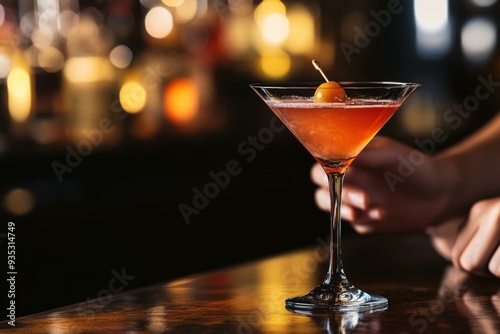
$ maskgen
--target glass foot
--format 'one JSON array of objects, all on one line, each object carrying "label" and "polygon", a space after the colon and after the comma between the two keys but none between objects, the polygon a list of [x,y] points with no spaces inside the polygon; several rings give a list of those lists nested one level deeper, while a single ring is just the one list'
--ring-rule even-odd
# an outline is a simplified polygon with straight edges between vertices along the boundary
[{"label": "glass foot", "polygon": [[359,312],[368,312],[368,313],[385,310],[388,306],[388,301],[385,297],[369,294],[351,285],[347,286],[333,286],[322,284],[317,287],[306,294],[286,299],[285,303],[287,310],[298,313],[336,313]]}]

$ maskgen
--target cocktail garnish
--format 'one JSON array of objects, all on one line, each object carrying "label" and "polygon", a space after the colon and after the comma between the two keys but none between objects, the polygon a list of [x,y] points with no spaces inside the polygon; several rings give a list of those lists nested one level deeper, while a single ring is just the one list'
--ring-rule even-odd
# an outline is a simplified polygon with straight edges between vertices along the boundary
[{"label": "cocktail garnish", "polygon": [[314,97],[314,102],[319,103],[344,102],[346,98],[346,95],[344,90],[337,82],[333,81],[329,81],[328,79],[322,70],[318,61],[313,58],[312,63],[315,69],[319,71],[325,80],[326,82],[320,85],[315,92]]}]

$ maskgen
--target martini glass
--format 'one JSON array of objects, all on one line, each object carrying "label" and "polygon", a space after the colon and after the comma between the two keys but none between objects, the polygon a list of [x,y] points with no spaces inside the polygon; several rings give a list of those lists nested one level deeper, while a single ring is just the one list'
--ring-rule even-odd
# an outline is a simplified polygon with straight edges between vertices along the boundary
[{"label": "martini glass", "polygon": [[385,82],[339,82],[346,95],[345,101],[320,103],[313,101],[314,94],[320,83],[305,83],[289,83],[251,84],[250,86],[262,99],[310,153],[321,165],[328,177],[331,200],[329,262],[329,269],[323,282],[307,293],[286,299],[286,308],[292,312],[309,314],[318,313],[372,312],[386,309],[389,301],[384,297],[367,293],[354,286],[347,278],[343,268],[341,242],[341,209],[343,180],[348,167],[363,149],[398,109],[401,105],[420,85],[415,83]]}]

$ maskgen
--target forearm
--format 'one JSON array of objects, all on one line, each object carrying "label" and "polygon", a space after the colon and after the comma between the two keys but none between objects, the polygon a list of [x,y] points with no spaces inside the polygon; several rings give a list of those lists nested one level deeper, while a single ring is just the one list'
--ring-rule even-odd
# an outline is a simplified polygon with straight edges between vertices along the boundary
[{"label": "forearm", "polygon": [[482,199],[500,196],[500,112],[485,126],[458,144],[436,155],[434,158],[446,168],[445,176],[449,185],[451,192],[450,202],[449,207],[450,211],[460,212],[467,209],[474,203]]}]

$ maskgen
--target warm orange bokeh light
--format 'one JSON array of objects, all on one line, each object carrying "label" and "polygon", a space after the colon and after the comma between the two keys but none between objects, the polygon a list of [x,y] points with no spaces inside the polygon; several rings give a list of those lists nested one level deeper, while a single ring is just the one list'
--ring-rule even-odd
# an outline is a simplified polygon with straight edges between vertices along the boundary
[{"label": "warm orange bokeh light", "polygon": [[164,95],[164,110],[166,118],[172,122],[179,125],[183,125],[188,123],[194,119],[199,109],[199,92],[197,87],[192,80],[185,78],[173,79],[165,88]]},{"label": "warm orange bokeh light", "polygon": [[29,116],[31,109],[32,96],[31,87],[31,80],[30,75],[27,70],[21,67],[15,67],[10,73],[7,78],[8,106],[11,116],[15,121],[20,123],[25,121]]}]

